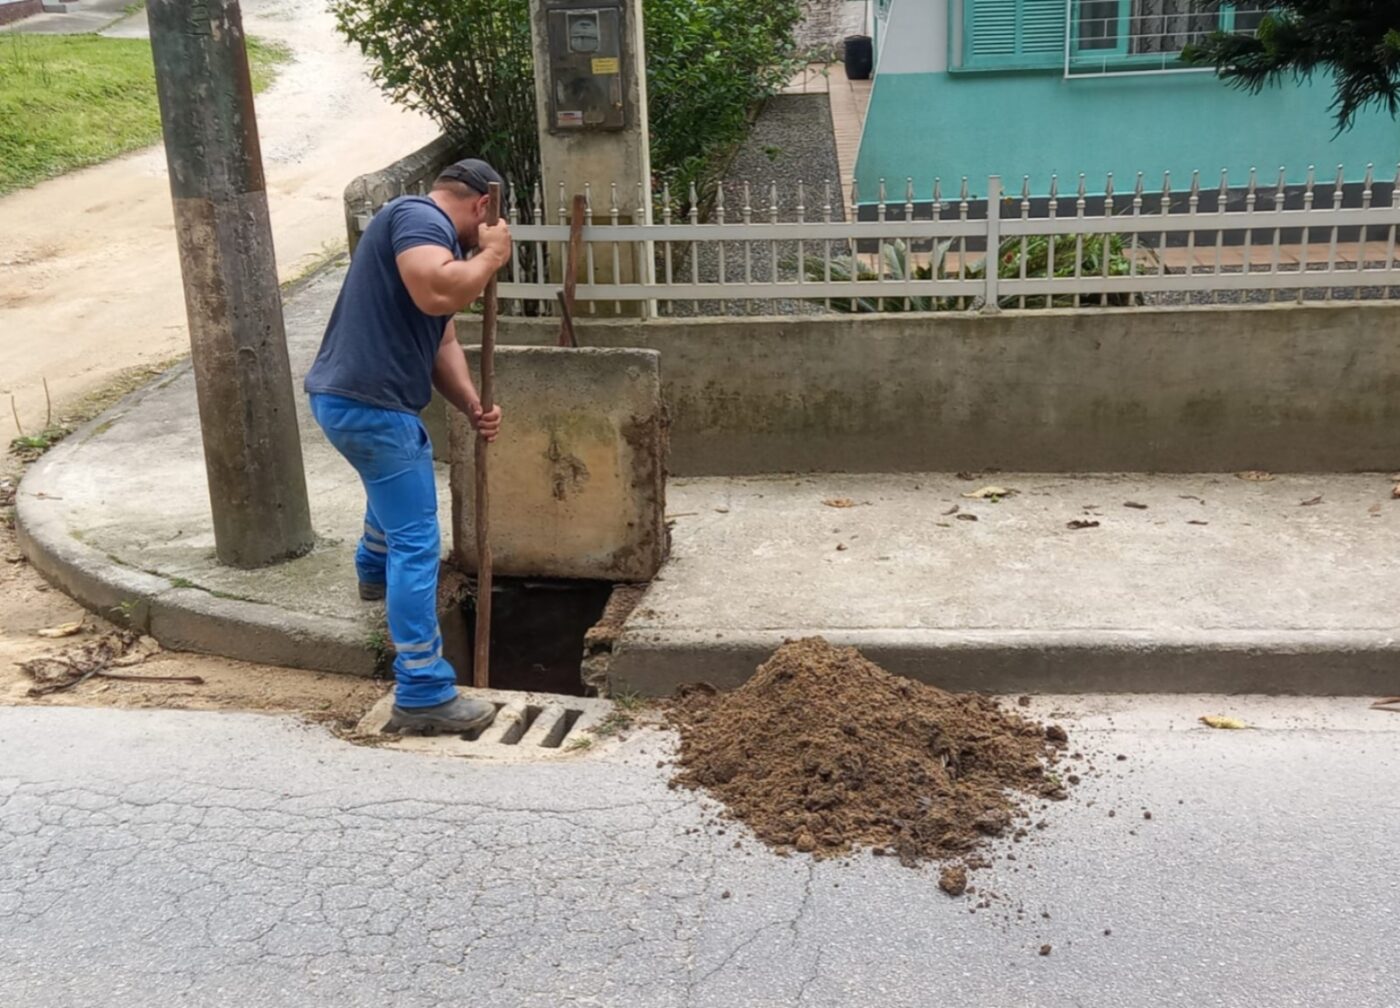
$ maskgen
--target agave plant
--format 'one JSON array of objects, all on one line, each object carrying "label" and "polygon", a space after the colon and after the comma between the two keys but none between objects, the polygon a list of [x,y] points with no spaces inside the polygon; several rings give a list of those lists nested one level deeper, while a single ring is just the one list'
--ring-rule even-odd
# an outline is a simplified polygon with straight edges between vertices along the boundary
[{"label": "agave plant", "polygon": [[[1078,275],[1087,277],[1128,275],[1132,269],[1120,234],[1082,236],[1070,235],[1053,237],[1053,278],[1074,278],[1078,261]],[[911,265],[909,248],[903,241],[881,243],[879,254],[885,280],[965,277],[974,280],[985,277],[986,260],[967,263],[960,274],[948,267],[947,258],[952,242],[936,243],[926,265]],[[1026,239],[1012,238],[1002,241],[997,254],[998,276],[1003,279],[1046,278],[1051,264],[1052,239],[1048,236],[1034,236]],[[831,310],[844,313],[894,312],[947,310],[964,307],[967,298],[889,295],[881,297],[831,298]],[[828,277],[835,282],[878,280],[880,273],[863,258],[848,253],[831,259]],[[1141,302],[1139,294],[1113,293],[1107,295],[1080,297],[1080,304],[1128,305]],[[804,274],[809,281],[818,282],[828,278],[826,262],[820,258],[804,260]],[[1074,295],[1053,295],[1048,301],[1057,308],[1075,305]],[[999,298],[999,307],[1016,308],[1024,298],[1014,295]],[[1045,296],[1024,299],[1026,308],[1047,307]]]},{"label": "agave plant", "polygon": [[[928,280],[935,276],[934,266],[913,264],[906,242],[897,241],[880,244],[879,258],[883,273],[869,265],[864,258],[849,253],[831,258],[829,266],[824,259],[805,258],[803,268],[805,279],[814,282],[876,281],[882,276],[887,280]],[[948,300],[918,295],[898,295],[875,298],[830,298],[831,310],[844,313],[900,312],[927,312],[948,308]],[[942,275],[942,263],[947,251],[947,243],[937,243],[932,251],[928,263],[938,265],[938,275]]]}]

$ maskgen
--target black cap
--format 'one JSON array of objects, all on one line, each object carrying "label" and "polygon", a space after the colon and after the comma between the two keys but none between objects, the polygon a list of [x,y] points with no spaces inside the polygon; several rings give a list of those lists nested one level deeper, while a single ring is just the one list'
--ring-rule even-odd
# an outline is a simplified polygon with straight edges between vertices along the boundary
[{"label": "black cap", "polygon": [[506,191],[505,181],[496,169],[484,160],[469,158],[459,161],[443,169],[438,176],[439,180],[449,180],[461,182],[476,192],[485,195],[489,193],[490,183],[500,184],[503,198]]}]

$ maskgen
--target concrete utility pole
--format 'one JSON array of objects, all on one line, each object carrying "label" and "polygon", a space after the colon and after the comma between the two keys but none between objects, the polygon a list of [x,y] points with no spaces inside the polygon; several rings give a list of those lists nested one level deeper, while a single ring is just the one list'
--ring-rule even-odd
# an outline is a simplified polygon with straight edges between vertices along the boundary
[{"label": "concrete utility pole", "polygon": [[313,538],[239,0],[148,0],[148,16],[181,263],[218,560],[233,567],[258,567],[307,552]]},{"label": "concrete utility pole", "polygon": [[[642,0],[530,0],[544,206],[547,219],[554,219],[562,201],[565,222],[574,197],[591,184],[593,226],[611,224],[615,192],[618,224],[651,223],[651,176]],[[597,283],[635,283],[652,269],[649,244],[622,258],[615,275],[610,255],[596,260],[594,277]],[[648,302],[625,304],[624,314],[645,314]],[[552,281],[562,282],[562,263],[551,261]]]}]

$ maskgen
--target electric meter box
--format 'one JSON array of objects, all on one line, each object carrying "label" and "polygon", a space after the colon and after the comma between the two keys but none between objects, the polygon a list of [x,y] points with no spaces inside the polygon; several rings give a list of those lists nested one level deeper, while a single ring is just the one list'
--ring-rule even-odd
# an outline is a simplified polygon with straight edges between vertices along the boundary
[{"label": "electric meter box", "polygon": [[572,0],[546,0],[544,11],[549,52],[549,132],[554,133],[623,130],[627,124],[624,72],[624,11],[621,5]]}]

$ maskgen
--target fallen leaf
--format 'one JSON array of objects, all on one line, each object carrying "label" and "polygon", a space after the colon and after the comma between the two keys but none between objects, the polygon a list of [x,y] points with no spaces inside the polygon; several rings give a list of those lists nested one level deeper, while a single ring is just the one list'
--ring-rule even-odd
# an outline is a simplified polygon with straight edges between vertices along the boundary
[{"label": "fallen leaf", "polygon": [[1201,716],[1200,722],[1214,729],[1227,730],[1241,730],[1251,727],[1243,721],[1233,718],[1221,716]]},{"label": "fallen leaf", "polygon": [[725,514],[729,513],[730,508],[726,507],[718,507],[714,508],[715,513]]},{"label": "fallen leaf", "polygon": [[1325,498],[1321,495],[1311,498],[1300,502],[1300,506],[1314,506],[1322,503]]},{"label": "fallen leaf", "polygon": [[1067,528],[1075,530],[1094,528],[1100,527],[1100,522],[1091,520],[1073,520],[1067,523]]},{"label": "fallen leaf", "polygon": [[837,551],[844,551],[848,549],[847,545],[843,543],[840,543],[835,547]]},{"label": "fallen leaf", "polygon": [[965,481],[972,481],[976,479],[975,474],[968,472],[959,472],[955,475],[957,479]]},{"label": "fallen leaf", "polygon": [[857,506],[855,501],[849,498],[835,498],[825,500],[821,503],[828,507],[841,509],[852,508]]},{"label": "fallen leaf", "polygon": [[960,510],[960,506],[955,504],[951,508],[943,512],[943,516],[947,516],[957,514]]},{"label": "fallen leaf", "polygon": [[1201,526],[1205,526],[1209,524],[1209,522],[1201,520],[1188,520],[1188,524]]},{"label": "fallen leaf", "polygon": [[1371,705],[1372,709],[1400,713],[1400,697],[1388,697],[1379,699]]},{"label": "fallen leaf", "polygon": [[45,638],[62,638],[72,636],[80,632],[84,624],[83,619],[76,621],[52,627],[42,629],[37,632],[38,636]]},{"label": "fallen leaf", "polygon": [[1132,501],[1126,501],[1123,505],[1124,507],[1134,509],[1144,510],[1148,509],[1148,505]]},{"label": "fallen leaf", "polygon": [[1393,487],[1391,497],[1394,499],[1400,499],[1400,483],[1398,483]]},{"label": "fallen leaf", "polygon": [[1012,495],[1016,491],[992,485],[989,485],[972,492],[962,494],[961,496],[968,499],[996,499]]},{"label": "fallen leaf", "polygon": [[977,515],[968,513],[960,513],[956,515],[956,520],[968,521],[972,521],[974,522],[979,520]]},{"label": "fallen leaf", "polygon": [[1245,481],[1260,482],[1266,482],[1273,481],[1275,477],[1270,472],[1259,470],[1248,470],[1237,473],[1237,477]]}]

